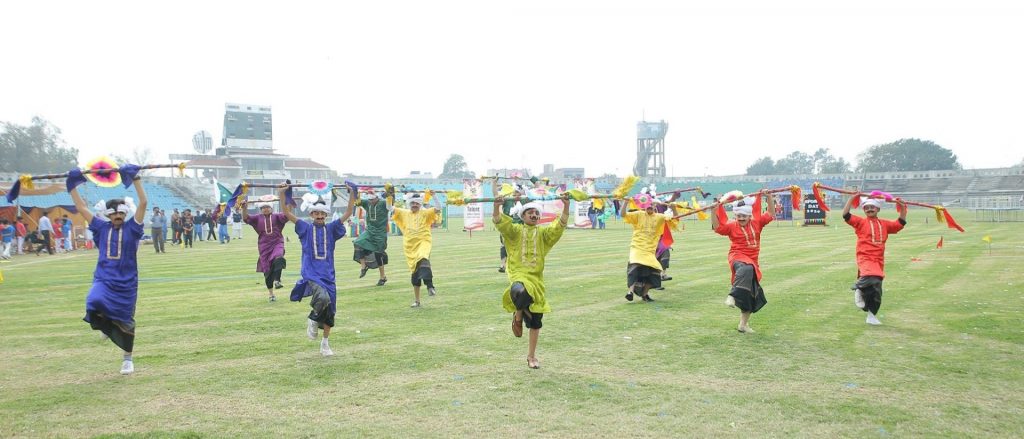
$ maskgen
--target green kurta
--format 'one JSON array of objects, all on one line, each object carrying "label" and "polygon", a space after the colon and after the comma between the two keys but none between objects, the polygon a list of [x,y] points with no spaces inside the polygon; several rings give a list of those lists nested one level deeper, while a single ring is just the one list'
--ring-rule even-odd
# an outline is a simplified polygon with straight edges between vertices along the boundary
[{"label": "green kurta", "polygon": [[387,234],[389,215],[387,204],[384,200],[379,200],[375,203],[371,203],[367,200],[361,200],[355,205],[366,209],[366,231],[353,240],[354,245],[369,251],[380,253],[385,252],[387,245]]},{"label": "green kurta", "polygon": [[530,312],[537,313],[549,313],[551,309],[545,297],[545,291],[543,273],[546,257],[551,248],[559,241],[565,229],[559,219],[546,226],[540,227],[523,224],[515,224],[509,216],[503,214],[496,227],[503,237],[508,255],[507,264],[507,274],[510,282],[510,286],[504,292],[502,302],[506,311],[512,312],[516,310],[510,296],[511,284],[515,282],[522,282],[534,302],[530,305]]}]

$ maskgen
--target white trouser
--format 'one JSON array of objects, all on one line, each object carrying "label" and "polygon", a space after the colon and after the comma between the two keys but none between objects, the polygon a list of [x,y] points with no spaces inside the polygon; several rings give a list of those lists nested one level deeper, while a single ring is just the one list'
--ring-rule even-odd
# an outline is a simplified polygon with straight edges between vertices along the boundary
[{"label": "white trouser", "polygon": [[6,259],[10,258],[10,256],[11,242],[5,242],[1,244],[3,245],[2,257]]}]

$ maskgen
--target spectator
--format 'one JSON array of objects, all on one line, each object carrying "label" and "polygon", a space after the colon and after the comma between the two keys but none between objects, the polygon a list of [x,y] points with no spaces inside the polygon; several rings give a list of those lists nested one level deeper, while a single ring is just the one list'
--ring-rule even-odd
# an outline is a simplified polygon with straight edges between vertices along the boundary
[{"label": "spectator", "polygon": [[151,222],[151,233],[155,250],[158,253],[165,253],[165,232],[167,225],[167,220],[162,211],[158,207],[154,207]]},{"label": "spectator", "polygon": [[177,245],[181,242],[181,215],[176,207],[173,211],[170,223],[171,223],[171,228],[173,229],[172,244]]},{"label": "spectator", "polygon": [[27,230],[23,222],[23,218],[19,215],[17,216],[15,224],[16,236],[17,254],[24,254],[24,242],[27,235]]},{"label": "spectator", "polygon": [[231,216],[231,220],[233,221],[233,227],[235,236],[233,237],[236,239],[242,239],[242,216],[240,212],[236,210]]},{"label": "spectator", "polygon": [[195,226],[195,232],[199,241],[204,241],[204,227],[207,223],[207,214],[199,209],[197,216],[196,214],[193,218]]},{"label": "spectator", "polygon": [[[228,232],[227,221],[229,216],[226,211],[222,211],[217,215],[218,231],[220,235],[220,243],[223,244],[226,242],[229,243],[231,238]],[[226,209],[226,206],[222,207],[222,208]]]},{"label": "spectator", "polygon": [[0,251],[0,259],[6,260],[11,258],[11,252],[10,252],[15,233],[15,226],[10,225],[8,219],[0,219]]},{"label": "spectator", "polygon": [[39,255],[44,246],[50,255],[54,255],[54,251],[51,246],[52,238],[54,231],[52,224],[48,216],[48,211],[44,211],[39,220],[38,227],[38,232],[40,233],[43,245],[37,249],[36,254]]},{"label": "spectator", "polygon": [[211,214],[209,209],[206,209],[205,213],[206,217],[205,225],[206,225],[208,231],[207,238],[209,240],[216,240],[217,236],[215,232],[216,224],[215,217]]},{"label": "spectator", "polygon": [[62,233],[64,237],[64,247],[65,251],[69,252],[73,250],[73,224],[66,214],[62,218]]}]

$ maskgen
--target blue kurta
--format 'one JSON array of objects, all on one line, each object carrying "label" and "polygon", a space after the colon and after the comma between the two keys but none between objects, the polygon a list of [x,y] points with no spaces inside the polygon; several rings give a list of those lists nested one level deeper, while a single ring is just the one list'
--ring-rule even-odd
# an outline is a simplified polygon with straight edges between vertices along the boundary
[{"label": "blue kurta", "polygon": [[126,351],[131,352],[133,348],[135,323],[134,314],[136,305],[138,280],[137,253],[140,241],[144,233],[143,224],[137,223],[133,217],[126,218],[120,229],[114,229],[111,222],[94,217],[88,226],[93,236],[99,255],[94,275],[94,279],[86,300],[86,314],[84,318],[94,329],[102,331],[110,337],[112,341]]},{"label": "blue kurta", "polygon": [[303,298],[312,294],[312,290],[308,286],[309,282],[315,283],[327,291],[331,299],[330,309],[332,314],[336,312],[336,292],[334,260],[334,253],[336,241],[346,235],[346,229],[341,221],[334,221],[322,226],[315,226],[310,222],[303,220],[298,220],[295,225],[295,232],[300,240],[302,251],[300,278],[293,289],[290,297],[291,301],[299,301]]}]

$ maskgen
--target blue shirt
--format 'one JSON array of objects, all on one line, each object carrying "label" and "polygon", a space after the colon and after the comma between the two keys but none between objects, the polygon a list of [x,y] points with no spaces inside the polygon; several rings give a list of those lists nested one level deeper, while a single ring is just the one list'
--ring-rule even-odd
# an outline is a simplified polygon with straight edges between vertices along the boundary
[{"label": "blue shirt", "polygon": [[61,227],[63,235],[68,238],[69,233],[71,230],[72,225],[70,221],[66,220],[64,220]]},{"label": "blue shirt", "polygon": [[124,288],[136,288],[138,283],[137,252],[143,234],[143,225],[136,222],[133,216],[126,218],[121,228],[115,230],[111,222],[103,220],[94,216],[89,225],[89,229],[92,233],[98,249],[99,256],[94,274],[94,282],[101,282]]},{"label": "blue shirt", "polygon": [[2,242],[7,243],[11,243],[15,232],[14,226],[9,225],[0,230],[0,236],[2,236]]},{"label": "blue shirt", "polygon": [[295,232],[298,236],[302,247],[301,277],[305,280],[315,282],[332,293],[336,293],[334,259],[334,253],[336,241],[346,235],[346,229],[340,221],[334,221],[322,226],[315,226],[311,223],[304,220],[298,220],[295,225]]}]

